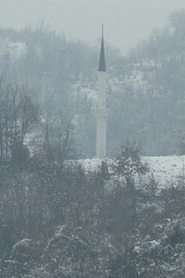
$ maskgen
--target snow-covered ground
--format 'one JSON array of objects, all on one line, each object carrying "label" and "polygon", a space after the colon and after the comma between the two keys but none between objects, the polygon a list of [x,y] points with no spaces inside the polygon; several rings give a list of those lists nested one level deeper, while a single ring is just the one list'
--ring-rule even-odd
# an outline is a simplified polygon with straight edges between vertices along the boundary
[{"label": "snow-covered ground", "polygon": [[[143,161],[144,161],[149,165],[150,169],[150,176],[152,175],[159,184],[161,186],[167,186],[172,184],[175,185],[180,178],[185,178],[185,156],[157,156],[153,157],[143,157]],[[80,162],[85,170],[90,172],[97,171],[101,164],[101,160],[99,159],[86,159],[84,160],[80,160]],[[108,164],[111,163],[111,160],[107,160]],[[148,178],[148,174],[143,178]]]},{"label": "snow-covered ground", "polygon": [[26,44],[22,42],[16,41],[18,42],[14,42],[10,40],[8,38],[6,39],[0,39],[0,58],[6,54],[8,54],[11,61],[15,61],[19,59],[20,57],[26,53]]},{"label": "snow-covered ground", "polygon": [[166,156],[146,157],[142,158],[149,164],[151,172],[152,172],[155,178],[161,185],[169,183],[175,183],[181,178],[185,178],[185,156],[179,156],[173,155],[175,156]]}]

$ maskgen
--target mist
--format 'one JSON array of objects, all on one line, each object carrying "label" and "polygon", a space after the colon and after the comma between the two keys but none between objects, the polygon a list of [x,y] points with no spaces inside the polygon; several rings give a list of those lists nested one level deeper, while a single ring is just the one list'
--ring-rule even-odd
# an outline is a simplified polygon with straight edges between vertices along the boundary
[{"label": "mist", "polygon": [[98,45],[99,32],[103,22],[105,26],[106,36],[107,42],[115,47],[119,48],[124,53],[135,46],[140,41],[147,38],[152,31],[165,25],[169,14],[176,10],[185,8],[185,4],[183,0],[158,0],[154,1],[150,0],[93,0],[95,1],[87,0],[38,0],[28,1],[30,0],[9,0],[5,1],[1,0],[0,19],[0,25],[5,27],[24,28],[26,24],[35,26],[43,22],[44,22],[54,30],[65,33],[69,37],[76,39],[80,39],[88,42],[92,45]]},{"label": "mist", "polygon": [[117,0],[31,0],[0,0],[1,5],[0,14],[0,278],[173,278],[185,278],[185,94],[185,1]]}]

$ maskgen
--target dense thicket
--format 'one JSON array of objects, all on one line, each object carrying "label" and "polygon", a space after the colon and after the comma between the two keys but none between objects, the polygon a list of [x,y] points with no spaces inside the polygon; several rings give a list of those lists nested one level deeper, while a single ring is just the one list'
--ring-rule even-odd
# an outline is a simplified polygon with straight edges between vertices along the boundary
[{"label": "dense thicket", "polygon": [[172,184],[168,189],[158,191],[158,186],[152,177],[145,183],[140,179],[140,183],[136,185],[133,178],[135,174],[144,174],[149,168],[140,161],[138,150],[125,145],[117,157],[113,166],[108,166],[104,161],[100,168],[92,173],[86,173],[79,163],[71,162],[67,163],[51,161],[46,162],[33,157],[18,167],[9,163],[0,166],[0,185],[1,189],[0,202],[0,277],[5,278],[38,277],[61,277],[74,278],[79,277],[124,278],[148,277],[153,278],[184,277],[185,273],[184,265],[185,249],[185,224],[183,215],[185,210],[184,199],[185,195],[184,178],[179,179],[179,186],[175,188]]}]

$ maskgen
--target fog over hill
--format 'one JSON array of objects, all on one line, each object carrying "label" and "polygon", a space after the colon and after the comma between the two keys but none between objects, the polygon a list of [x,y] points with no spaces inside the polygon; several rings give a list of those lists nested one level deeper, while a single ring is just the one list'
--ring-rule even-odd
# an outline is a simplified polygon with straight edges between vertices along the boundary
[{"label": "fog over hill", "polygon": [[[108,144],[109,156],[115,155],[122,141],[129,140],[136,141],[143,146],[143,155],[167,155],[184,153],[184,106],[185,99],[184,90],[185,86],[184,79],[184,39],[185,12],[180,12],[172,15],[169,19],[170,24],[161,30],[155,33],[147,40],[124,56],[110,45],[106,54],[109,75],[108,86],[108,106],[109,110],[108,123]],[[62,115],[64,119],[72,124],[75,144],[78,153],[85,157],[93,157],[95,153],[95,112],[97,88],[96,81],[96,76],[98,60],[98,49],[88,46],[85,42],[71,40],[59,35],[43,26],[31,29],[27,28],[19,32],[12,29],[0,29],[1,45],[1,71],[4,76],[4,80],[18,84],[15,86],[27,86],[36,102],[40,104],[44,112],[52,111],[54,118]]]},{"label": "fog over hill", "polygon": [[131,48],[135,47],[138,42],[147,38],[152,31],[157,28],[162,28],[165,24],[170,13],[177,10],[185,9],[185,4],[183,0],[155,0],[157,1],[147,0],[138,1],[136,0],[80,0],[76,1],[72,0],[16,0],[16,2],[12,0],[1,0],[0,21],[0,26],[5,27],[12,27],[16,29],[23,28],[26,24],[36,26],[38,23],[43,21],[51,27],[51,29],[56,30],[59,32],[65,32],[67,36],[85,41],[96,46],[98,45],[99,31],[103,22],[105,24],[106,36],[107,42],[114,46],[119,48],[124,54]]}]

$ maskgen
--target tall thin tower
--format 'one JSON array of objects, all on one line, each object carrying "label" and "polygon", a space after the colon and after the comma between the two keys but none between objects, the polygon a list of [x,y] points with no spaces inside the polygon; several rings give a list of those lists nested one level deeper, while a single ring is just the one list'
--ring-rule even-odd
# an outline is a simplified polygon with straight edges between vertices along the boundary
[{"label": "tall thin tower", "polygon": [[105,60],[104,39],[104,29],[102,25],[102,34],[101,43],[100,54],[98,72],[98,89],[97,106],[96,117],[97,121],[96,140],[96,157],[99,158],[105,158],[106,156],[106,150],[107,138],[106,140],[107,134],[106,128],[107,122],[107,111],[106,98],[107,84],[107,80],[106,65]]}]

